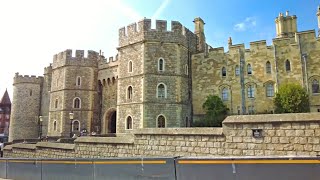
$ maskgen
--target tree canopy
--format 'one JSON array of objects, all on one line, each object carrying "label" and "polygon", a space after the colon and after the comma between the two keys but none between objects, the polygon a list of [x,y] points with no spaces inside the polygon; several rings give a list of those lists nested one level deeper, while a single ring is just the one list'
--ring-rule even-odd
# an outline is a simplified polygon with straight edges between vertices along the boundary
[{"label": "tree canopy", "polygon": [[305,89],[303,89],[300,85],[291,83],[289,83],[281,86],[280,86],[278,91],[276,94],[274,101],[275,109],[275,113],[295,113],[310,112],[309,99],[308,95]]},{"label": "tree canopy", "polygon": [[227,108],[223,103],[220,97],[212,95],[208,95],[206,100],[203,104],[203,106],[202,106],[206,113],[204,119],[197,121],[196,120],[194,126],[199,127],[213,127],[222,126],[222,121],[226,118],[228,109]]}]

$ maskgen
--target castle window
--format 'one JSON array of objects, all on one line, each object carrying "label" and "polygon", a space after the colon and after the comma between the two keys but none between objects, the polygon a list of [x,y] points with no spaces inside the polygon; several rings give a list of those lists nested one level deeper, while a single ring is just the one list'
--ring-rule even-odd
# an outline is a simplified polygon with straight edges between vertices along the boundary
[{"label": "castle window", "polygon": [[165,64],[164,59],[160,58],[158,61],[158,71],[161,71],[159,72],[164,71]]},{"label": "castle window", "polygon": [[130,116],[128,116],[126,120],[126,129],[132,129],[132,117]]},{"label": "castle window", "polygon": [[157,97],[162,99],[167,97],[166,86],[162,83],[158,85],[157,90]]},{"label": "castle window", "polygon": [[110,81],[111,81],[109,77],[107,80],[107,84],[110,85]]},{"label": "castle window", "polygon": [[81,78],[82,77],[78,76],[76,81],[76,85],[79,86],[81,85]]},{"label": "castle window", "polygon": [[57,131],[57,121],[54,121],[53,126],[53,130],[56,131]]},{"label": "castle window", "polygon": [[57,100],[56,98],[54,107],[57,108],[58,108],[58,98]]},{"label": "castle window", "polygon": [[291,65],[289,60],[287,59],[285,63],[285,68],[287,72],[291,71]]},{"label": "castle window", "polygon": [[115,83],[116,80],[114,76],[112,79],[112,84],[116,84]]},{"label": "castle window", "polygon": [[29,95],[32,96],[32,92],[33,94],[32,90],[29,90]]},{"label": "castle window", "polygon": [[228,99],[228,89],[227,88],[223,88],[222,91],[222,99],[223,101],[227,101]]},{"label": "castle window", "polygon": [[238,76],[240,75],[240,69],[238,65],[236,65],[235,68],[235,75]]},{"label": "castle window", "polygon": [[266,63],[266,72],[267,74],[271,74],[271,64],[268,60]]},{"label": "castle window", "polygon": [[184,71],[185,69],[185,74],[188,75],[188,65],[186,63],[185,67]]},{"label": "castle window", "polygon": [[81,102],[80,98],[75,98],[73,102],[73,107],[76,108],[80,108],[81,106]]},{"label": "castle window", "polygon": [[226,73],[226,68],[224,67],[222,67],[222,77],[226,77],[227,71]]},{"label": "castle window", "polygon": [[251,64],[248,64],[247,67],[247,73],[248,75],[252,75],[252,68]]},{"label": "castle window", "polygon": [[133,70],[133,66],[132,61],[129,61],[128,68],[128,72],[132,72]]},{"label": "castle window", "polygon": [[252,105],[250,106],[248,106],[248,114],[254,114],[254,106]]},{"label": "castle window", "polygon": [[254,98],[254,89],[253,85],[249,85],[247,88],[247,94],[248,98]]},{"label": "castle window", "polygon": [[166,124],[165,126],[166,123],[165,121],[166,121],[164,116],[163,115],[159,115],[157,119],[157,127],[160,128],[165,128]]},{"label": "castle window", "polygon": [[132,99],[133,94],[133,90],[132,86],[129,86],[127,90],[127,99]]},{"label": "castle window", "polygon": [[267,97],[273,97],[274,95],[274,85],[271,83],[270,83],[266,85],[266,93]]},{"label": "castle window", "polygon": [[319,93],[319,84],[318,80],[314,79],[312,82],[312,93]]},{"label": "castle window", "polygon": [[72,120],[72,131],[79,131],[80,129],[80,122],[78,120],[74,120],[73,122]]}]

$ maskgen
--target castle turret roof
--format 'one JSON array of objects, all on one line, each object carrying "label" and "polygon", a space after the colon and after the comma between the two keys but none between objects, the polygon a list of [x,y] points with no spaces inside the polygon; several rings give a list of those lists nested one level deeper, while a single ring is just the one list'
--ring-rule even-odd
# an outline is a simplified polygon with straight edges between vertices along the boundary
[{"label": "castle turret roof", "polygon": [[10,104],[11,106],[11,101],[7,91],[7,88],[3,96],[0,101],[0,104],[4,104],[2,105],[6,104]]}]

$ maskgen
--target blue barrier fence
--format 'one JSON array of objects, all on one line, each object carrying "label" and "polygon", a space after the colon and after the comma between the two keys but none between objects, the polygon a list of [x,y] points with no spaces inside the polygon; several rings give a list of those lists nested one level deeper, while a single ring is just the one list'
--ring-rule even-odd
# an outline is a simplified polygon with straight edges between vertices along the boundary
[{"label": "blue barrier fence", "polygon": [[276,180],[290,179],[291,180],[319,180],[320,176],[320,158],[316,157],[274,158],[217,158],[201,158],[168,157],[164,158],[120,158],[98,159],[0,159],[0,177],[16,180],[103,180],[107,179],[114,180],[148,180],[153,179],[160,180],[195,180],[199,179],[206,180]]}]

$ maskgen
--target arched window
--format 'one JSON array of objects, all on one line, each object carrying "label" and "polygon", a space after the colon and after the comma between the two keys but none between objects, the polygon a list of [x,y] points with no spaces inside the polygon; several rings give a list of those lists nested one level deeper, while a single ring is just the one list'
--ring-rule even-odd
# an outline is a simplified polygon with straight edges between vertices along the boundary
[{"label": "arched window", "polygon": [[76,81],[76,85],[79,86],[81,86],[81,78],[82,77],[78,76]]},{"label": "arched window", "polygon": [[267,74],[271,74],[271,64],[268,60],[266,63],[266,72]]},{"label": "arched window", "polygon": [[110,81],[111,81],[109,77],[107,80],[107,84],[110,85]]},{"label": "arched window", "polygon": [[248,75],[252,75],[252,69],[251,64],[248,64],[247,67],[247,73]]},{"label": "arched window", "polygon": [[236,65],[235,68],[235,75],[238,76],[240,75],[240,69],[238,65]]},{"label": "arched window", "polygon": [[72,123],[72,131],[79,131],[80,129],[80,122],[78,120],[74,120]]},{"label": "arched window", "polygon": [[32,90],[29,90],[29,94],[31,97],[33,93]]},{"label": "arched window", "polygon": [[54,121],[53,126],[53,130],[56,131],[57,131],[57,121]]},{"label": "arched window", "polygon": [[80,98],[75,98],[73,103],[73,107],[76,108],[80,108],[81,106],[81,102]]},{"label": "arched window", "polygon": [[166,124],[166,122],[164,121],[166,121],[164,116],[163,115],[159,115],[161,116],[158,116],[157,121],[157,127],[160,128],[165,128]]},{"label": "arched window", "polygon": [[287,72],[291,71],[291,65],[289,60],[287,59],[285,63],[285,68]]},{"label": "arched window", "polygon": [[271,83],[270,83],[266,85],[266,93],[267,97],[273,97],[274,95],[274,85]]},{"label": "arched window", "polygon": [[222,67],[222,77],[226,77],[227,71],[226,73],[226,68],[224,67]]},{"label": "arched window", "polygon": [[158,71],[164,71],[165,68],[165,64],[164,59],[160,58],[158,61]]},{"label": "arched window", "polygon": [[254,98],[254,89],[253,85],[249,85],[247,88],[247,94],[248,98]]},{"label": "arched window", "polygon": [[126,129],[132,129],[132,117],[130,116],[128,116],[126,120]]},{"label": "arched window", "polygon": [[57,100],[56,98],[54,107],[57,108],[58,108],[58,98]]},{"label": "arched window", "polygon": [[228,88],[223,88],[222,91],[222,99],[223,101],[227,101],[228,99]]},{"label": "arched window", "polygon": [[185,69],[185,74],[188,75],[188,65],[186,63],[185,67],[184,71]]},{"label": "arched window", "polygon": [[161,83],[161,84],[158,85],[157,90],[157,97],[160,98],[166,98],[167,97],[166,86],[165,85]]},{"label": "arched window", "polygon": [[319,84],[318,80],[314,79],[312,82],[312,93],[319,93]]},{"label": "arched window", "polygon": [[112,79],[112,84],[114,84],[116,80],[114,76]]},{"label": "arched window", "polygon": [[132,99],[133,93],[133,91],[132,86],[129,86],[127,90],[127,99]]},{"label": "arched window", "polygon": [[133,70],[133,66],[132,61],[129,61],[128,68],[128,72],[132,72]]}]

